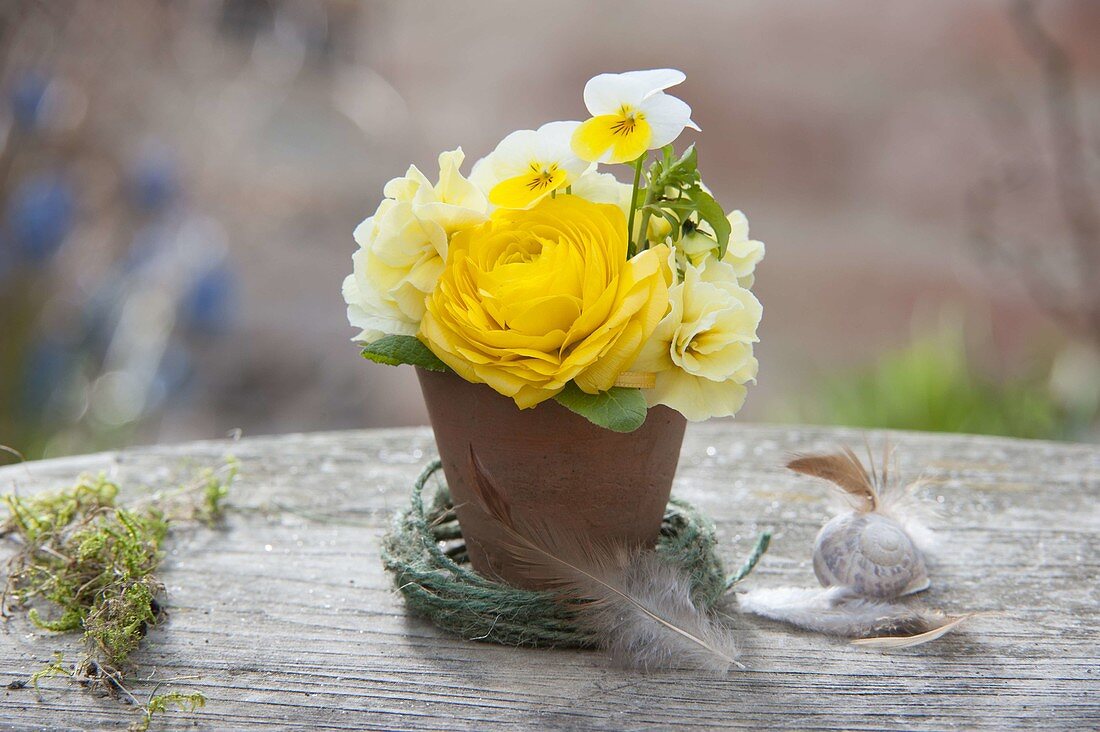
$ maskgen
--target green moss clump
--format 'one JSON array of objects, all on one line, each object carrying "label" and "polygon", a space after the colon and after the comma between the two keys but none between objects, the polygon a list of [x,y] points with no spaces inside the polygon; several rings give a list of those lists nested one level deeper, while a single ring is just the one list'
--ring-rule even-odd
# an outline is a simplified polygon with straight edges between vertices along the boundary
[{"label": "green moss clump", "polygon": [[164,618],[164,587],[156,575],[171,521],[197,521],[213,526],[224,513],[224,501],[237,471],[237,463],[230,458],[222,469],[205,471],[197,480],[174,491],[154,494],[125,507],[117,505],[119,486],[103,477],[82,477],[70,490],[24,498],[11,494],[2,497],[10,515],[0,527],[0,535],[17,539],[22,546],[11,560],[0,608],[7,616],[10,598],[15,606],[27,609],[29,619],[40,628],[55,632],[82,632],[86,647],[85,657],[69,672],[58,659],[30,677],[36,688],[41,678],[63,674],[101,685],[113,695],[123,694],[146,713],[140,729],[146,729],[153,714],[173,705],[194,710],[205,702],[201,694],[170,693],[152,696],[142,705],[124,685],[130,657],[150,629]]},{"label": "green moss clump", "polygon": [[143,718],[130,726],[130,732],[147,732],[155,714],[162,713],[173,707],[180,711],[190,713],[205,706],[206,700],[205,696],[200,693],[185,694],[180,692],[171,692],[152,696],[144,708]]},{"label": "green moss clump", "polygon": [[163,613],[157,598],[164,590],[154,573],[161,559],[160,546],[168,532],[168,522],[161,512],[150,507],[136,512],[115,506],[119,486],[102,478],[82,478],[73,489],[61,493],[25,499],[12,495],[4,496],[11,515],[3,528],[21,538],[25,546],[13,559],[8,578],[8,592],[23,607],[37,601],[50,608],[47,614],[37,606],[29,607],[29,619],[43,629],[56,632],[83,631],[98,663],[108,673],[119,673],[149,627],[158,621]]}]

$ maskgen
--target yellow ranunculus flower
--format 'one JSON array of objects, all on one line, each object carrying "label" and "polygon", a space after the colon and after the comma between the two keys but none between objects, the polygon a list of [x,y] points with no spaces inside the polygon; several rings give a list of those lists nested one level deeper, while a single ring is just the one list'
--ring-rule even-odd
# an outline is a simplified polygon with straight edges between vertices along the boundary
[{"label": "yellow ranunculus flower", "polygon": [[428,297],[420,335],[436,355],[467,381],[485,383],[526,409],[554,396],[571,380],[589,394],[607,390],[632,363],[669,306],[663,261],[669,256],[666,246],[649,250],[627,260],[626,218],[618,206],[592,203],[572,195],[558,195],[525,210],[497,210],[486,223],[456,233],[451,241],[446,267],[433,293]]}]

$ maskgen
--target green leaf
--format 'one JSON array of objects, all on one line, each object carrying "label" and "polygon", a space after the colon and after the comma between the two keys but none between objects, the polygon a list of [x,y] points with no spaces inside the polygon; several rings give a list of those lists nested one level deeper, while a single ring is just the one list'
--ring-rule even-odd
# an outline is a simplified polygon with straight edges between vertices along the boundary
[{"label": "green leaf", "polygon": [[721,206],[716,202],[714,198],[700,188],[696,187],[686,192],[694,204],[700,218],[708,223],[713,230],[718,244],[718,259],[721,260],[725,255],[731,233],[731,226]]},{"label": "green leaf", "polygon": [[690,144],[685,151],[674,165],[674,167],[689,173],[697,173],[697,151],[694,144]]},{"label": "green leaf", "polygon": [[566,386],[555,398],[559,404],[580,415],[597,425],[618,432],[632,432],[644,423],[647,412],[647,402],[640,389],[613,387],[605,392],[590,394],[583,391],[573,382],[569,382]]},{"label": "green leaf", "polygon": [[662,158],[653,163],[648,174],[648,181],[649,189],[663,195],[664,189],[670,187],[682,189],[690,186],[699,180],[697,165],[697,154],[694,145],[689,146],[679,159],[673,160],[674,151],[671,144],[662,148]]},{"label": "green leaf", "polygon": [[433,371],[444,372],[448,371],[448,367],[424,344],[414,336],[396,335],[388,335],[367,345],[362,352],[362,356],[375,362],[388,365],[408,364]]}]

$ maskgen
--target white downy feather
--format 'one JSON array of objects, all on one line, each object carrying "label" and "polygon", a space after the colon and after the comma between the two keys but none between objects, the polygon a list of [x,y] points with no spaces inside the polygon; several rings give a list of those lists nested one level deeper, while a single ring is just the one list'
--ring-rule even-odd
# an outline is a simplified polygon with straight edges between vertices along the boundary
[{"label": "white downy feather", "polygon": [[738,604],[743,611],[791,624],[808,630],[841,637],[861,639],[862,644],[883,647],[902,647],[926,642],[939,637],[958,624],[964,618],[950,618],[939,612],[912,608],[901,604],[852,596],[845,588],[812,589],[784,587],[752,590],[738,596]]}]

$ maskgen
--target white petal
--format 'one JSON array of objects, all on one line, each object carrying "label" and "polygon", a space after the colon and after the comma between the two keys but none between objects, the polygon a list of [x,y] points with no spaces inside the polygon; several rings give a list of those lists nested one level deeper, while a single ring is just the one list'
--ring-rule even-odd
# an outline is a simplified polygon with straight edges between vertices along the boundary
[{"label": "white petal", "polygon": [[662,69],[644,70],[625,73],[621,75],[636,80],[648,90],[645,96],[650,96],[654,93],[682,83],[686,79],[686,75],[678,69]]},{"label": "white petal", "polygon": [[612,174],[595,172],[597,167],[593,164],[577,177],[577,181],[572,184],[572,194],[594,203],[604,203],[618,205],[624,210],[624,214],[629,215],[629,209],[631,186],[620,182]]},{"label": "white petal", "polygon": [[653,136],[650,145],[650,149],[657,149],[671,143],[678,137],[685,127],[698,128],[690,118],[691,112],[690,106],[678,98],[659,92],[644,101],[640,106],[641,111],[646,115],[646,121],[651,126]]},{"label": "white petal", "polygon": [[498,181],[524,173],[530,164],[537,156],[537,133],[533,130],[519,130],[511,133],[502,140],[488,157],[492,172]]},{"label": "white petal", "polygon": [[636,108],[652,90],[641,80],[633,78],[626,74],[600,74],[589,80],[584,89],[584,100],[587,110],[594,116],[617,113],[623,104]]},{"label": "white petal", "polygon": [[581,123],[577,121],[557,121],[542,125],[536,132],[536,137],[534,145],[538,161],[544,164],[556,163],[567,171],[570,183],[576,181],[584,171],[589,168],[590,163],[582,160],[573,153],[571,143],[573,134]]},{"label": "white petal", "polygon": [[469,177],[470,182],[477,186],[486,197],[497,181],[495,176],[492,170],[493,164],[489,157],[487,156],[480,159],[474,164]]},{"label": "white petal", "polygon": [[574,157],[571,148],[571,141],[573,133],[581,124],[576,121],[558,121],[545,124],[535,131],[532,146],[537,158],[541,161],[548,162],[553,162],[566,157]]},{"label": "white petal", "polygon": [[580,125],[580,121],[555,121],[544,124],[535,131],[540,144],[555,149],[568,149],[573,133]]}]

